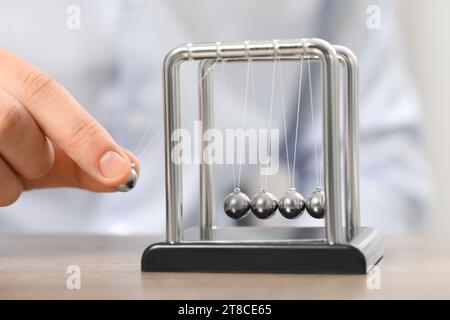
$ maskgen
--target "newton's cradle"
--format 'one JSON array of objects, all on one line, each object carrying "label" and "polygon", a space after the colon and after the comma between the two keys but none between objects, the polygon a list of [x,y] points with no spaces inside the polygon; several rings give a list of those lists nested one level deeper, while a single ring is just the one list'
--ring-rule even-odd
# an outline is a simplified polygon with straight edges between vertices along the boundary
[{"label": "newton's cradle", "polygon": [[[321,39],[301,39],[250,42],[182,44],[170,51],[166,57],[163,64],[164,93],[166,208],[166,241],[149,246],[142,256],[142,270],[155,272],[259,272],[282,273],[367,273],[383,256],[382,236],[374,229],[360,225],[359,185],[358,108],[358,72],[357,59],[349,49],[341,46],[334,46]],[[172,132],[180,127],[180,66],[184,61],[199,60],[198,78],[199,84],[200,119],[203,133],[213,125],[213,99],[211,70],[214,65],[221,63],[263,61],[275,63],[296,60],[319,63],[321,68],[321,83],[323,111],[322,128],[323,176],[318,187],[306,199],[296,191],[293,184],[279,200],[264,187],[251,199],[237,187],[224,197],[224,214],[236,219],[251,213],[261,219],[270,218],[277,210],[287,219],[298,217],[305,211],[315,218],[324,218],[324,227],[280,226],[263,227],[257,226],[215,226],[216,206],[214,191],[213,165],[203,161],[200,166],[200,226],[184,230],[182,223],[182,165],[171,160],[171,151],[176,143],[170,139]],[[343,70],[343,84],[339,80],[339,67]],[[343,113],[343,124],[340,123],[339,112]],[[339,97],[341,92],[343,97],[342,106]],[[249,75],[247,68],[247,87]]]}]

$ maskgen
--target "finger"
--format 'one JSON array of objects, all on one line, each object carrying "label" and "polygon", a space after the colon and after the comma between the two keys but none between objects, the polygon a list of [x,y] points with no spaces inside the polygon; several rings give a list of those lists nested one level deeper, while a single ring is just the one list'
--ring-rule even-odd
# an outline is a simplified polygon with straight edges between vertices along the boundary
[{"label": "finger", "polygon": [[23,189],[21,182],[17,176],[14,172],[4,160],[0,156],[0,206],[5,206],[9,205],[13,203],[17,200],[21,193]]},{"label": "finger", "polygon": [[0,89],[0,152],[3,158],[11,167],[15,172],[30,179],[35,179],[41,177],[48,172],[53,163],[53,150],[48,140],[41,131],[25,108],[15,99]]},{"label": "finger", "polygon": [[126,181],[130,171],[131,163],[125,152],[114,141],[104,128],[80,106],[78,102],[59,84],[47,74],[3,49],[0,49],[0,87],[18,99],[28,110],[39,126],[50,139],[63,149],[68,156],[84,171],[101,184],[112,187]]},{"label": "finger", "polygon": [[[39,179],[32,179],[21,178],[25,190],[44,188],[71,187],[84,189],[97,192],[115,192],[116,190],[112,187],[105,186],[94,179],[83,170],[59,147],[55,145],[53,146],[55,158],[53,166],[47,174]],[[128,154],[133,163],[138,163],[137,158],[130,152],[124,149],[124,152]],[[138,173],[139,171],[139,166],[135,166]]]}]

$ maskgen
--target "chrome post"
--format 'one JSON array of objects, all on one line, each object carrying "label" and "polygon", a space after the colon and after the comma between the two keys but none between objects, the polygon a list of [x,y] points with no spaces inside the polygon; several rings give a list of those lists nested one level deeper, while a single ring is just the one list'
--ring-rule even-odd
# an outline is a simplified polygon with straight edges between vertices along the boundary
[{"label": "chrome post", "polygon": [[359,185],[359,84],[359,75],[357,58],[349,49],[341,46],[334,46],[342,60],[344,67],[344,182],[345,200],[346,222],[346,233],[348,241],[352,240],[360,227],[360,208]]},{"label": "chrome post", "polygon": [[165,150],[166,213],[166,234],[167,242],[172,243],[179,243],[182,239],[182,183],[181,164],[177,164],[172,160],[171,155],[175,142],[170,138],[173,132],[180,127],[180,99],[179,76],[179,70],[182,60],[186,58],[187,51],[178,47],[169,52],[164,61],[163,66],[164,98],[164,138],[165,142],[164,146]]},{"label": "chrome post", "polygon": [[330,245],[344,243],[342,220],[341,190],[340,151],[339,137],[340,133],[339,126],[339,107],[338,84],[338,56],[333,46],[325,41],[318,39],[306,40],[323,52],[322,59],[322,67],[323,121],[322,125],[323,135],[323,179],[326,205],[325,216],[325,225],[326,239]]},{"label": "chrome post", "polygon": [[[206,142],[202,139],[200,143],[201,146],[200,151],[201,166],[200,164],[200,240],[212,240],[212,229],[215,224],[215,203],[213,167],[212,163],[205,163],[205,161],[209,159],[204,159],[203,153]],[[202,137],[207,130],[213,127],[214,117],[212,87],[212,68],[218,60],[202,60],[199,65],[198,82],[199,80],[199,111],[202,128]]]}]

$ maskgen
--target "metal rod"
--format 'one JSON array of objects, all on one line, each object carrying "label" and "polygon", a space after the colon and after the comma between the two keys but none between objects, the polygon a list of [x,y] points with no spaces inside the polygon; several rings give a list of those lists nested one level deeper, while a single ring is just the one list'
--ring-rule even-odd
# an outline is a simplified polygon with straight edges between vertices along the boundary
[{"label": "metal rod", "polygon": [[340,46],[335,46],[336,50],[343,61],[344,67],[344,147],[344,181],[345,203],[346,225],[346,232],[347,240],[351,241],[357,232],[360,226],[360,209],[359,186],[359,93],[358,64],[356,56],[347,48]]},{"label": "metal rod", "polygon": [[182,177],[180,165],[171,160],[171,150],[173,150],[174,142],[171,138],[171,134],[180,127],[180,101],[179,78],[179,70],[181,62],[179,55],[183,50],[175,49],[168,55],[164,61],[163,71],[164,85],[164,129],[165,151],[165,170],[166,192],[166,234],[167,242],[172,243],[177,243],[181,241],[182,235]]},{"label": "metal rod", "polygon": [[[200,240],[212,240],[212,234],[215,223],[215,195],[213,170],[213,166],[209,160],[210,159],[204,159],[203,151],[207,143],[203,138],[201,142],[200,155],[201,162],[200,169]],[[217,60],[202,60],[199,65],[198,80],[200,85],[199,88],[199,111],[202,128],[201,138],[202,138],[207,130],[213,127],[214,123],[213,97],[212,94],[212,68]]]},{"label": "metal rod", "polygon": [[344,243],[342,222],[341,189],[341,183],[340,150],[339,137],[340,133],[339,122],[339,107],[338,84],[338,57],[336,52],[332,46],[326,43],[321,45],[324,49],[324,58],[321,65],[322,72],[323,116],[323,173],[326,211],[325,209],[325,224],[326,238],[330,245]]},{"label": "metal rod", "polygon": [[310,57],[318,60],[323,54],[321,46],[325,41],[318,39],[305,39],[301,40],[294,40],[247,42],[226,43],[182,44],[175,49],[183,51],[184,60],[217,59],[220,51],[220,57],[226,61],[233,60],[261,60],[273,59],[276,55],[280,58],[285,58],[298,59],[299,55],[303,55],[306,59]]}]

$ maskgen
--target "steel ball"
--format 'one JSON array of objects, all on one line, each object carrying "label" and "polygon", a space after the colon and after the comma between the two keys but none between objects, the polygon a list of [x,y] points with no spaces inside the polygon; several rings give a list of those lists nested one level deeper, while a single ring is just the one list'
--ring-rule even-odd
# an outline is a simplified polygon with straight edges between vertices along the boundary
[{"label": "steel ball", "polygon": [[256,217],[260,219],[267,219],[273,216],[277,209],[278,203],[276,197],[271,193],[267,191],[263,189],[253,197],[251,203],[251,210]]},{"label": "steel ball", "polygon": [[124,183],[120,185],[115,187],[115,191],[116,190],[120,192],[126,192],[130,191],[136,186],[138,178],[138,175],[133,164],[130,175],[128,178],[128,180]]},{"label": "steel ball", "polygon": [[309,197],[306,202],[306,209],[310,216],[317,219],[321,219],[324,218],[325,214],[325,196],[324,192],[319,189],[316,189]]},{"label": "steel ball", "polygon": [[242,192],[237,187],[234,191],[226,196],[224,202],[224,211],[230,218],[237,219],[243,218],[250,210],[250,200],[248,196]]},{"label": "steel ball", "polygon": [[304,211],[306,206],[306,202],[304,197],[293,188],[292,188],[279,200],[278,205],[278,209],[283,217],[289,219],[293,219],[301,216]]}]

